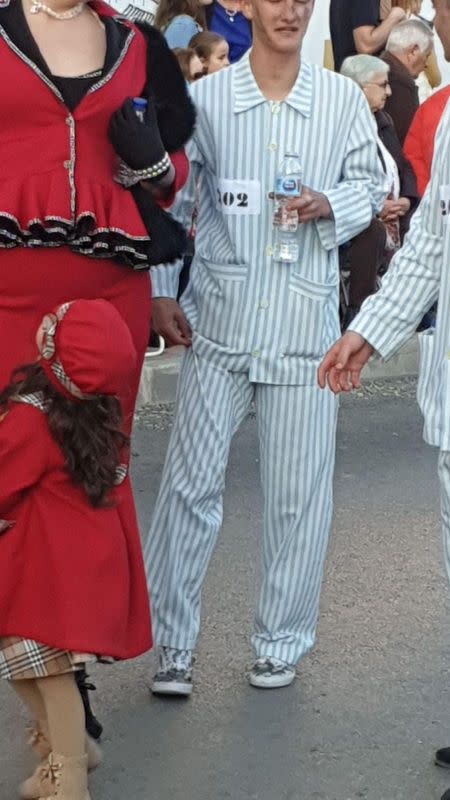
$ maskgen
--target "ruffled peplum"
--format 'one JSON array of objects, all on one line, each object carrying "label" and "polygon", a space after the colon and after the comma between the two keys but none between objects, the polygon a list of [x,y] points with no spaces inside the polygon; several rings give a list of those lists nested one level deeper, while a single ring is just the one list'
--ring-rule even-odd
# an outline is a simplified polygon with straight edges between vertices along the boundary
[{"label": "ruffled peplum", "polygon": [[67,174],[53,173],[27,176],[26,182],[3,182],[0,189],[0,248],[27,247],[33,248],[67,246],[74,252],[95,258],[112,259],[135,269],[145,269],[149,267],[148,252],[150,237],[131,193],[113,182],[106,185],[85,181],[78,184],[72,198],[75,214],[71,213],[71,195]]}]

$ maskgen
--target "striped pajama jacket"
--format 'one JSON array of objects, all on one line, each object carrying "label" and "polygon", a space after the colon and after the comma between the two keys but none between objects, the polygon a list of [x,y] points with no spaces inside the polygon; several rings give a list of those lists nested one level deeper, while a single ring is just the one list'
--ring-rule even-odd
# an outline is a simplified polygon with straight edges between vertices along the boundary
[{"label": "striped pajama jacket", "polygon": [[[152,603],[155,642],[177,648],[193,649],[198,635],[202,581],[221,525],[224,478],[231,438],[254,402],[256,410],[264,501],[264,527],[262,539],[262,580],[252,641],[257,656],[273,656],[294,665],[314,642],[323,564],[331,520],[336,404],[334,397],[316,387],[316,371],[320,358],[339,332],[337,247],[365,228],[384,201],[384,175],[378,161],[374,121],[362,92],[349,80],[303,61],[295,85],[284,102],[270,102],[259,92],[247,54],[238,64],[195,83],[192,92],[198,111],[197,129],[188,147],[191,170],[190,181],[178,197],[173,213],[188,226],[199,186],[196,250],[189,284],[180,302],[193,331],[192,347],[186,352],[179,379],[176,416],[145,554]],[[273,261],[272,200],[270,196],[279,163],[287,151],[300,154],[304,184],[327,195],[334,217],[299,226],[300,259],[291,265]],[[151,271],[154,297],[176,297],[180,265],[156,267]]]},{"label": "striped pajama jacket", "polygon": [[387,359],[399,349],[415,331],[425,312],[438,299],[436,328],[419,334],[420,368],[418,387],[418,401],[424,417],[424,438],[427,443],[440,449],[439,464],[439,475],[441,486],[444,557],[447,573],[450,580],[450,102],[444,112],[436,135],[431,179],[419,208],[415,214],[401,250],[396,254],[384,279],[380,292],[366,301],[350,328],[364,337],[383,358]]}]

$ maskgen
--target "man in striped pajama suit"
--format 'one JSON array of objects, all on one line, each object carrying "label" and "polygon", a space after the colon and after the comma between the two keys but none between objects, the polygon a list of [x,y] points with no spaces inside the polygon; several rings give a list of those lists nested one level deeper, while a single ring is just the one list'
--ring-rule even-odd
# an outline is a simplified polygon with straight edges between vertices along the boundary
[{"label": "man in striped pajama suit", "polygon": [[[427,330],[419,335],[420,361],[420,374],[418,386],[418,401],[424,416],[424,439],[431,445],[439,448],[439,475],[441,487],[441,511],[445,566],[450,579],[450,217],[450,104],[447,104],[436,135],[431,179],[419,208],[414,216],[403,246],[392,261],[379,293],[367,299],[346,333],[328,352],[321,363],[318,373],[319,384],[324,389],[327,382],[335,394],[359,387],[361,370],[375,351],[385,358],[390,358],[413,333],[424,314],[437,299],[438,311],[435,330]],[[446,60],[450,62],[450,0],[435,0],[435,28],[443,44]],[[450,769],[450,746],[436,751],[435,762],[440,766]],[[450,800],[449,788],[440,800]]]},{"label": "man in striped pajama suit", "polygon": [[[192,687],[192,655],[199,629],[201,586],[222,520],[222,494],[231,437],[255,403],[264,499],[262,581],[252,642],[257,657],[249,678],[252,685],[269,688],[289,685],[295,676],[295,665],[314,643],[323,565],[330,525],[335,442],[336,404],[333,394],[320,392],[315,378],[319,360],[338,332],[338,246],[365,228],[384,201],[384,177],[378,161],[373,121],[365,97],[351,81],[300,60],[301,44],[313,10],[313,0],[244,0],[244,11],[253,24],[253,48],[238,64],[194,84],[193,95],[198,111],[197,129],[188,149],[191,165],[191,179],[173,212],[188,225],[198,184],[200,189],[196,250],[189,285],[178,306],[176,299],[179,267],[160,266],[152,271],[155,329],[170,343],[187,345],[179,381],[176,415],[145,555],[152,603],[155,641],[159,646],[160,665],[152,687],[159,694],[190,694]],[[295,264],[278,263],[273,257],[273,190],[276,170],[285,153],[299,153],[305,187],[302,196],[293,202],[301,223],[299,232],[300,258]]]}]

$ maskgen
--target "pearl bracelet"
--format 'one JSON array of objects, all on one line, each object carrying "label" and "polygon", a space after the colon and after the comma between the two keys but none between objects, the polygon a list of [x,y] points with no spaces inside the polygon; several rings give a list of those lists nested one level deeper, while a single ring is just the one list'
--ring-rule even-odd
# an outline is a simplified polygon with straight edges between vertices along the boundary
[{"label": "pearl bracelet", "polygon": [[126,188],[128,188],[142,181],[149,180],[156,180],[164,176],[169,170],[171,166],[171,161],[167,151],[161,160],[152,165],[147,168],[140,170],[134,170],[125,163],[121,161],[116,174],[114,177],[115,181],[119,183]]}]

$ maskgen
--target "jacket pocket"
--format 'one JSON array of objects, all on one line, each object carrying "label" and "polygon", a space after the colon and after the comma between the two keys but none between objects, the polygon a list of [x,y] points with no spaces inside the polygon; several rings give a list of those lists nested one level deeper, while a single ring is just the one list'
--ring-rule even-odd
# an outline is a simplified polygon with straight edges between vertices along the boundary
[{"label": "jacket pocket", "polygon": [[212,262],[202,258],[198,258],[194,289],[198,308],[196,331],[200,336],[230,348],[237,348],[240,337],[242,324],[242,313],[244,301],[244,294],[243,290],[247,275],[247,268],[246,264]]},{"label": "jacket pocket", "polygon": [[417,401],[421,411],[424,416],[428,415],[430,411],[430,384],[432,372],[435,337],[435,333],[434,329],[429,329],[418,334],[419,358],[419,375],[417,387]]},{"label": "jacket pocket", "polygon": [[333,295],[337,295],[337,283],[324,284],[311,281],[300,274],[292,273],[289,286],[288,312],[286,316],[284,355],[315,359],[321,358],[325,348],[325,319],[326,311],[332,301]]}]

